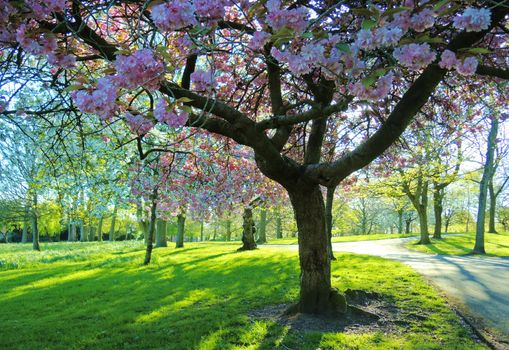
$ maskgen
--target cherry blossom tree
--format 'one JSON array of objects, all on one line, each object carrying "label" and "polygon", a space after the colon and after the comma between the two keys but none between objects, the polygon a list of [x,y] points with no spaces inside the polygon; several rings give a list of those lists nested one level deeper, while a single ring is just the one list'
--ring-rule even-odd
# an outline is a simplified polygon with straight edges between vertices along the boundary
[{"label": "cherry blossom tree", "polygon": [[[479,75],[507,79],[507,30],[504,25],[509,9],[504,2],[464,1],[431,1],[418,3],[411,0],[367,3],[355,1],[231,1],[185,0],[163,1],[67,1],[63,0],[15,2],[1,0],[0,37],[5,59],[10,62],[20,61],[36,71],[48,71],[33,60],[23,60],[25,54],[39,57],[52,66],[54,84],[69,86],[76,106],[83,112],[98,115],[103,123],[113,123],[122,118],[140,137],[156,128],[195,127],[225,136],[252,149],[257,165],[263,174],[281,184],[288,191],[298,226],[301,275],[300,300],[293,310],[316,314],[341,313],[346,310],[345,299],[331,288],[330,258],[327,253],[325,206],[320,186],[333,187],[374,160],[395,142],[441,83],[451,75],[469,83]],[[359,106],[366,104],[383,108],[382,118],[371,122],[376,131],[359,135],[354,142],[340,150],[333,161],[323,161],[322,149],[328,119],[337,118],[339,112],[349,110],[354,119]],[[10,113],[9,95],[1,108]],[[295,158],[290,151],[296,147],[300,150]]]}]

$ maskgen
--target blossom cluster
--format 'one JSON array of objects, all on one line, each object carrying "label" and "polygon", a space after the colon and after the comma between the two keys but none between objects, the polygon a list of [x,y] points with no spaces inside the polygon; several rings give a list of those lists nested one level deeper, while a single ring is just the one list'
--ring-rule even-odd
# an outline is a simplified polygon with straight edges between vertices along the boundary
[{"label": "blossom cluster", "polygon": [[469,76],[473,75],[476,71],[478,65],[478,61],[475,57],[471,56],[461,60],[457,58],[455,53],[449,50],[445,50],[441,55],[441,59],[439,63],[439,66],[444,69],[451,69],[455,68],[458,73],[463,76]]},{"label": "blossom cluster", "polygon": [[102,120],[107,120],[111,118],[117,110],[117,106],[116,102],[118,87],[115,77],[111,76],[107,76],[99,79],[96,89],[90,90],[84,90],[74,91],[72,94],[73,99],[80,110],[85,113],[97,114]]},{"label": "blossom cluster", "polygon": [[179,30],[180,29],[197,24],[197,21],[194,15],[195,7],[187,0],[174,0],[174,1],[162,3],[153,7],[151,12],[151,16],[154,23],[160,30],[167,31]]},{"label": "blossom cluster", "polygon": [[18,28],[16,32],[16,39],[22,48],[26,51],[32,54],[37,55],[47,55],[53,52],[57,49],[57,42],[55,38],[51,33],[43,32],[38,32],[35,28],[36,25],[33,21],[28,24],[21,24]]},{"label": "blossom cluster", "polygon": [[349,88],[351,93],[355,96],[361,99],[375,101],[382,99],[388,95],[391,89],[393,83],[394,77],[394,72],[390,72],[378,79],[374,87],[368,87],[361,81],[354,83],[350,84]]},{"label": "blossom cluster", "polygon": [[141,49],[128,56],[119,55],[116,60],[115,65],[121,86],[128,89],[136,88],[142,86],[149,90],[154,90],[158,89],[164,77],[165,69],[164,63],[160,59],[156,57],[153,51],[149,49]]},{"label": "blossom cluster", "polygon": [[154,115],[158,122],[163,123],[169,126],[174,128],[181,127],[185,125],[188,119],[188,113],[184,111],[180,112],[175,108],[169,109],[169,105],[165,99],[162,98],[158,100],[154,109]]},{"label": "blossom cluster", "polygon": [[455,28],[461,29],[465,30],[469,32],[473,31],[476,32],[488,29],[491,22],[491,13],[489,9],[481,8],[477,9],[469,7],[461,14],[455,17],[453,24]]},{"label": "blossom cluster", "polygon": [[25,3],[32,11],[35,18],[45,18],[53,12],[62,12],[66,7],[66,0],[48,0],[44,1],[38,0],[26,0]]},{"label": "blossom cluster", "polygon": [[281,9],[281,4],[280,0],[269,0],[266,5],[268,12],[266,17],[266,21],[269,26],[275,31],[285,28],[293,29],[296,33],[302,33],[306,28],[308,24],[306,17],[307,17],[307,10],[303,7],[292,9]]},{"label": "blossom cluster", "polygon": [[125,115],[126,122],[132,133],[136,134],[140,136],[147,134],[154,126],[154,123],[150,120],[139,114],[133,114],[128,111]]},{"label": "blossom cluster", "polygon": [[213,73],[210,71],[197,70],[191,74],[192,88],[197,91],[204,92],[210,92],[215,88],[216,82]]},{"label": "blossom cluster", "polygon": [[436,53],[432,51],[430,45],[426,43],[418,44],[413,43],[399,47],[394,50],[393,55],[398,61],[401,65],[411,70],[418,70],[423,68],[427,66],[434,61],[436,57]]},{"label": "blossom cluster", "polygon": [[69,55],[57,53],[50,53],[48,56],[48,63],[55,66],[68,69],[74,67],[76,62],[76,57],[73,55]]}]

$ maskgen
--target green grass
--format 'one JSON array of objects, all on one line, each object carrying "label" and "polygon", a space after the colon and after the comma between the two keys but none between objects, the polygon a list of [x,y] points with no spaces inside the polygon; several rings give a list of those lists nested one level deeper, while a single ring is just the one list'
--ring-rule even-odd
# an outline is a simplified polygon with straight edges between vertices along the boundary
[{"label": "green grass", "polygon": [[[379,240],[399,238],[415,237],[417,236],[416,232],[411,234],[378,234],[360,235],[356,235],[340,236],[332,237],[332,242],[350,242],[370,240]],[[297,244],[297,238],[285,238],[281,239],[272,239],[267,242],[270,244]]]},{"label": "green grass", "polygon": [[[410,249],[430,254],[451,255],[463,255],[471,253],[475,242],[475,234],[472,233],[449,236],[445,236],[441,239],[431,239],[432,244],[422,245],[417,245],[412,241],[405,246]],[[505,257],[509,256],[509,233],[499,234],[493,234],[485,233],[485,249],[488,256],[494,256]]]},{"label": "green grass", "polygon": [[248,311],[270,305],[292,302],[297,299],[299,274],[296,252],[274,249],[237,253],[232,245],[212,244],[188,244],[185,249],[159,248],[154,251],[153,263],[149,266],[141,266],[143,255],[141,243],[114,243],[65,243],[43,244],[41,253],[30,251],[30,245],[0,245],[0,306],[0,349],[198,349],[202,350],[265,349],[452,349],[480,349],[485,348],[474,343],[440,296],[418,275],[405,265],[375,257],[337,253],[338,260],[333,263],[333,285],[342,290],[349,288],[378,292],[394,302],[402,317],[406,316],[411,321],[398,326],[394,335],[375,332],[361,334],[339,333],[298,332],[269,320],[252,320]]}]

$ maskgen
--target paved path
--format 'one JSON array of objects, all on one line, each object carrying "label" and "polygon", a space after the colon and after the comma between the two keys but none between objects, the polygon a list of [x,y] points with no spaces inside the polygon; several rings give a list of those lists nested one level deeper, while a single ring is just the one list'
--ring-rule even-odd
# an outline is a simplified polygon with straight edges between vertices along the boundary
[{"label": "paved path", "polygon": [[[333,243],[333,250],[337,252],[348,252],[373,255],[400,261],[410,266],[433,282],[449,296],[458,301],[468,308],[472,314],[480,316],[488,326],[496,329],[501,332],[505,342],[509,340],[509,258],[491,258],[470,256],[460,257],[452,257],[437,255],[431,255],[407,250],[403,245],[414,238],[404,238],[370,241]],[[290,249],[297,249],[297,245],[287,246]],[[282,244],[277,247],[284,247]]]}]

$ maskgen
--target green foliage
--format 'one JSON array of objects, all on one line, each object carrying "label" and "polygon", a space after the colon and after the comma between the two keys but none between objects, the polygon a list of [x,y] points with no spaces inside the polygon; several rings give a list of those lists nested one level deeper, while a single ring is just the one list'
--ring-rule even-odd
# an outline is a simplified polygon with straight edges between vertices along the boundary
[{"label": "green foliage", "polygon": [[[399,263],[374,257],[344,254],[333,264],[332,277],[333,285],[343,290],[350,288],[377,292],[394,301],[402,315],[424,315],[425,319],[411,318],[409,324],[400,324],[392,335],[373,332],[358,334],[341,333],[297,332],[269,320],[249,318],[249,311],[269,305],[293,302],[298,296],[298,261],[296,253],[283,250],[261,250],[239,253],[229,244],[190,244],[185,249],[159,248],[154,251],[154,264],[146,267],[141,265],[143,254],[140,243],[60,243],[43,245],[44,251],[53,253],[53,262],[35,259],[21,268],[0,271],[0,293],[2,334],[0,348],[5,349],[209,349],[412,349],[482,349],[480,345],[473,342],[454,314],[449,310],[442,298],[411,269]],[[40,256],[25,245],[0,245],[0,259],[5,262],[15,256]]]}]

